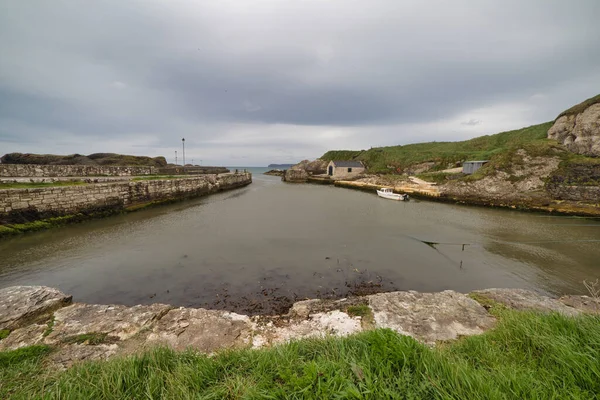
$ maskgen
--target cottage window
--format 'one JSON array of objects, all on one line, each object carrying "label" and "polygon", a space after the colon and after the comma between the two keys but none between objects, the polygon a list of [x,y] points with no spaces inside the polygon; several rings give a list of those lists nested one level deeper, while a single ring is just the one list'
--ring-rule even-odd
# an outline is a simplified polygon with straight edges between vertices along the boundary
[{"label": "cottage window", "polygon": [[348,173],[351,173],[352,172],[352,168],[348,168]]}]

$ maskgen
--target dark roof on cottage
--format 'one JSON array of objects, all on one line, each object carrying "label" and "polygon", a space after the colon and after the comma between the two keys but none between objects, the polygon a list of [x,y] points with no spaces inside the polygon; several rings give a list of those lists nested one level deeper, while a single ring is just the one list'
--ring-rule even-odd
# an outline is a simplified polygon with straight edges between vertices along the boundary
[{"label": "dark roof on cottage", "polygon": [[364,165],[360,162],[356,161],[332,161],[335,167],[358,167],[362,168],[363,166]]}]

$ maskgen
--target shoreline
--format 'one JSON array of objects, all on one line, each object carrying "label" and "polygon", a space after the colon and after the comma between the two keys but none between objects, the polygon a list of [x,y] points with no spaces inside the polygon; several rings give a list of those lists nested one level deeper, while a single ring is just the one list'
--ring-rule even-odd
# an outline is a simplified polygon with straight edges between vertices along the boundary
[{"label": "shoreline", "polygon": [[451,204],[466,206],[491,208],[516,211],[565,216],[600,217],[600,205],[594,205],[587,203],[582,204],[577,202],[566,200],[554,200],[547,205],[537,204],[528,204],[528,200],[492,200],[481,198],[463,197],[459,197],[441,193],[438,195],[431,195],[424,191],[418,189],[406,190],[397,190],[397,187],[384,184],[379,185],[352,181],[329,181],[310,179],[306,183],[321,185],[326,184],[347,189],[363,191],[375,194],[375,190],[385,187],[393,189],[395,193],[407,193],[416,199]]},{"label": "shoreline", "polygon": [[226,349],[258,349],[287,343],[295,340],[333,336],[341,337],[375,329],[389,329],[430,346],[472,335],[480,335],[496,326],[496,317],[488,311],[496,305],[506,308],[544,312],[553,312],[572,317],[587,314],[600,314],[600,300],[584,296],[567,295],[557,299],[522,289],[486,289],[464,294],[449,290],[431,293],[411,291],[390,292],[332,300],[312,299],[295,302],[286,314],[249,316],[227,311],[154,304],[133,306],[74,303],[72,297],[53,288],[41,286],[15,286],[0,289],[0,330],[0,351],[15,350],[26,346],[45,345],[55,347],[54,363],[66,367],[83,360],[105,360],[115,356],[131,354],[154,346],[163,346],[176,350],[192,349],[207,354]]}]

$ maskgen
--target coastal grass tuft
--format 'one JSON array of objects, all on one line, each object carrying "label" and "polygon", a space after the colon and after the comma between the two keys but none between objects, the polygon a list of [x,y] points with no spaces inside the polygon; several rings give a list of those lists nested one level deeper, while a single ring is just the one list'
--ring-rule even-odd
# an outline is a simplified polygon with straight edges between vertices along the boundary
[{"label": "coastal grass tuft", "polygon": [[350,306],[345,310],[347,314],[354,317],[357,316],[361,316],[361,325],[363,329],[373,329],[375,326],[375,322],[373,313],[370,307],[364,303],[360,305],[354,305]]},{"label": "coastal grass tuft", "polygon": [[10,330],[6,329],[2,329],[1,331],[0,329],[0,340],[2,340],[8,337],[10,333]]},{"label": "coastal grass tuft", "polygon": [[557,119],[563,116],[567,116],[576,115],[584,111],[589,107],[595,104],[600,103],[600,94],[599,94],[584,101],[562,112],[556,119]]},{"label": "coastal grass tuft", "polygon": [[46,372],[43,365],[44,357],[48,355],[52,350],[49,346],[41,345],[25,347],[16,350],[0,352],[0,399],[21,398],[38,398],[42,397],[43,388],[45,380]]},{"label": "coastal grass tuft", "polygon": [[346,312],[351,316],[357,316],[364,317],[368,316],[373,314],[372,313],[371,308],[367,305],[365,304],[361,304],[363,305],[352,305],[347,307]]},{"label": "coastal grass tuft", "polygon": [[[33,398],[144,398],[149,399],[170,398],[225,399],[266,398],[275,399],[322,399],[326,398],[371,399],[521,399],[547,398],[594,399],[600,391],[600,317],[589,315],[569,317],[558,314],[547,314],[498,309],[498,324],[494,329],[484,334],[441,344],[433,348],[421,344],[409,337],[384,329],[371,330],[344,338],[308,339],[262,350],[227,350],[210,357],[191,351],[179,353],[161,347],[138,355],[101,362],[83,363],[63,372],[43,372],[39,348],[29,356],[15,356],[13,352],[0,353],[0,398]],[[18,386],[8,378],[16,378],[23,386]],[[6,363],[7,356],[14,361]]]},{"label": "coastal grass tuft", "polygon": [[53,330],[55,322],[55,318],[56,317],[52,316],[47,323],[47,327],[44,331],[42,335],[43,337],[47,337]]},{"label": "coastal grass tuft", "polygon": [[97,332],[92,332],[90,333],[81,334],[67,337],[62,340],[62,343],[67,344],[84,344],[95,345],[102,344],[110,340],[110,338],[107,333]]}]

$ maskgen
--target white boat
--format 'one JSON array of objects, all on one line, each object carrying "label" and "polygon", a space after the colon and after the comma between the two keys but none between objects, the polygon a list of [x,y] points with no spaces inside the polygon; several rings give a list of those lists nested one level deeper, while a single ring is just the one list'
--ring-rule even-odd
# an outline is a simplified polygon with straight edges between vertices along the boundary
[{"label": "white boat", "polygon": [[393,193],[393,190],[389,188],[382,188],[381,190],[377,190],[377,192],[378,196],[384,198],[388,199],[401,201],[405,201],[409,200],[409,198],[408,194],[399,194]]}]

